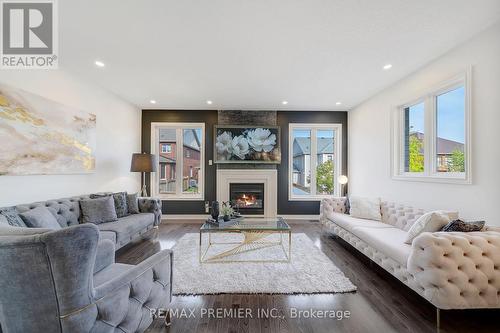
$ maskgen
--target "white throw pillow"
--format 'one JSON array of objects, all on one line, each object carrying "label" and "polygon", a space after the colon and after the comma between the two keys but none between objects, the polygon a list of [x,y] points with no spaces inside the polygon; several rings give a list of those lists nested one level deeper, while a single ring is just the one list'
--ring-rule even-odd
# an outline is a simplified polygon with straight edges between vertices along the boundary
[{"label": "white throw pillow", "polygon": [[350,216],[358,218],[367,219],[379,221],[381,220],[380,198],[368,198],[362,197],[353,196],[349,197],[350,211]]},{"label": "white throw pillow", "polygon": [[409,244],[411,245],[414,238],[424,232],[435,232],[439,231],[447,224],[453,219],[458,219],[458,212],[432,211],[422,215],[422,216],[417,219],[408,231],[407,236],[405,243]]}]

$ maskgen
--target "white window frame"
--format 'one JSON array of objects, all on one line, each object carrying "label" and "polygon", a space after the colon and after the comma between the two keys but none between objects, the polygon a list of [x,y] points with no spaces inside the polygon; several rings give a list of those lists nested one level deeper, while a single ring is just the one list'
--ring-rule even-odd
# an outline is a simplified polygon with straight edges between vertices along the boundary
[{"label": "white window frame", "polygon": [[[392,142],[391,146],[392,164],[392,178],[396,180],[447,183],[468,184],[472,184],[471,151],[472,142],[471,139],[471,68],[466,71],[445,81],[414,99],[410,102],[400,104],[394,108],[392,120]],[[447,92],[454,90],[460,86],[464,87],[465,93],[464,104],[465,142],[464,146],[465,172],[437,172],[437,148],[436,144],[437,136],[437,97]],[[405,172],[404,168],[405,164],[404,139],[404,109],[422,102],[424,103],[424,139],[423,143],[424,153],[424,172]]]},{"label": "white window frame", "polygon": [[[176,141],[176,159],[177,159],[175,171],[176,171],[176,193],[159,193],[159,186],[158,188],[160,173],[158,172],[152,173],[150,180],[151,193],[155,196],[163,200],[176,200],[199,201],[204,201],[205,171],[205,123],[185,123],[163,122],[155,122],[151,124],[151,153],[156,156],[157,161],[159,161],[159,128],[176,129],[176,139],[182,142]],[[200,167],[199,174],[200,178],[198,183],[199,193],[187,193],[182,191],[183,163],[183,129],[192,129],[194,128],[201,128],[201,138],[202,140],[200,150]],[[182,179],[179,181],[178,176]]]},{"label": "white window frame", "polygon": [[[340,196],[340,184],[338,184],[338,176],[343,174],[342,167],[342,124],[334,123],[329,124],[307,123],[289,123],[288,154],[289,158],[288,173],[288,182],[289,192],[288,199],[291,201],[319,201],[324,198],[330,198],[333,196]],[[298,195],[293,193],[293,131],[298,129],[311,130],[311,154],[310,158],[311,168],[311,195]],[[317,149],[317,130],[333,130],[335,134],[334,137],[334,152],[335,158],[333,159],[334,163],[334,191],[333,195],[329,194],[316,194],[316,178],[317,154],[313,154]]]}]

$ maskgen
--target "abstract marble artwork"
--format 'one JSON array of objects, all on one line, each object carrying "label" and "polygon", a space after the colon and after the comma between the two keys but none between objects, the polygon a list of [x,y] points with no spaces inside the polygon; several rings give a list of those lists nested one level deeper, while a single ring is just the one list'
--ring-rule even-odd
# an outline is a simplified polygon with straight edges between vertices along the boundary
[{"label": "abstract marble artwork", "polygon": [[95,170],[96,131],[96,115],[83,112],[79,110],[22,90],[4,85],[0,85],[0,175],[30,175],[53,174],[77,174],[90,173]]}]

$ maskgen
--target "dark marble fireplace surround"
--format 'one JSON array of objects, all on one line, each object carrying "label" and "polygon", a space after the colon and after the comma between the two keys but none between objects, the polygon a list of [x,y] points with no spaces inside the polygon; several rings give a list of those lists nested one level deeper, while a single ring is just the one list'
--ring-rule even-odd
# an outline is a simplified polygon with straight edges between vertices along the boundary
[{"label": "dark marble fireplace surround", "polygon": [[[319,201],[288,201],[288,127],[290,123],[342,123],[342,143],[343,147],[342,166],[343,170],[347,170],[347,112],[343,111],[271,111],[211,110],[142,110],[142,150],[150,153],[151,143],[151,122],[205,122],[205,201],[181,201],[163,201],[163,214],[183,214],[190,215],[205,214],[205,202],[216,200],[216,169],[278,169],[278,215],[319,215]],[[280,126],[281,133],[282,160],[280,165],[257,164],[233,164],[209,165],[209,160],[213,160],[213,153],[214,125]],[[149,185],[149,175],[145,182]]]}]

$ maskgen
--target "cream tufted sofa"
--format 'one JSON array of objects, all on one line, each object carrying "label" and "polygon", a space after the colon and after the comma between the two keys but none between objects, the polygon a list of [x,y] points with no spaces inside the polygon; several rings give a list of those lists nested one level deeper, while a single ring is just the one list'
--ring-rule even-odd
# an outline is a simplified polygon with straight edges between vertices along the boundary
[{"label": "cream tufted sofa", "polygon": [[455,232],[446,232],[424,233],[414,239],[412,246],[404,243],[407,232],[415,221],[425,212],[421,210],[394,203],[386,202],[381,203],[382,222],[355,218],[345,214],[344,206],[340,204],[338,199],[324,199],[321,203],[320,221],[327,230],[339,236],[430,302],[438,309],[500,308],[500,228],[486,227],[483,231],[467,233]]}]

